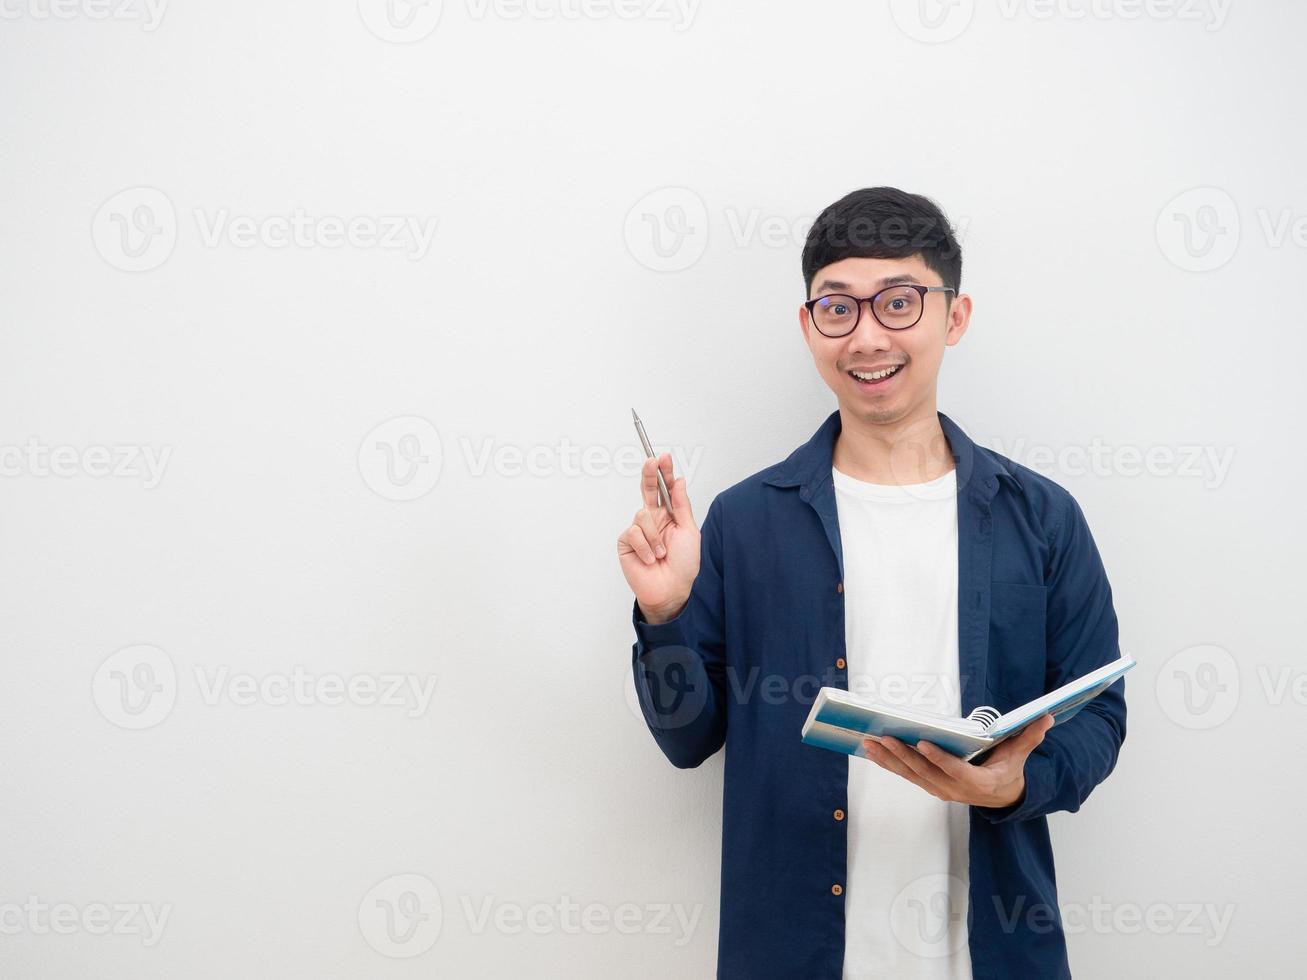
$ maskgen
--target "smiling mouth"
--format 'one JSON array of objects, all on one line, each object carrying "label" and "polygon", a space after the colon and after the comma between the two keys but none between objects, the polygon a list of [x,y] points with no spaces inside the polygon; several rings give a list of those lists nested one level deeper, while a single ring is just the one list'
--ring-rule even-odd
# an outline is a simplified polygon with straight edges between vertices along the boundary
[{"label": "smiling mouth", "polygon": [[848,371],[847,374],[855,380],[862,387],[872,387],[882,384],[900,373],[904,365],[896,365],[891,368],[875,372],[862,372]]}]

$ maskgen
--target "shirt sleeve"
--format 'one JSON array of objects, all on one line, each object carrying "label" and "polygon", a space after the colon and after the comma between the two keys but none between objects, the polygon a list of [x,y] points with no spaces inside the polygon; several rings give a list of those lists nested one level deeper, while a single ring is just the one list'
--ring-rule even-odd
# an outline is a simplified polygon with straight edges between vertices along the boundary
[{"label": "shirt sleeve", "polygon": [[701,565],[685,608],[676,618],[662,624],[645,623],[637,601],[633,601],[632,621],[636,636],[631,655],[635,686],[646,724],[663,753],[678,768],[695,768],[724,745],[727,720],[726,700],[726,665],[720,508],[714,499],[701,528]]},{"label": "shirt sleeve", "polygon": [[[1111,589],[1098,551],[1079,504],[1068,493],[1063,518],[1053,535],[1046,581],[1048,589],[1046,628],[1046,690],[1052,690],[1120,657],[1117,618],[1113,606]],[[1057,811],[1076,812],[1096,786],[1113,771],[1126,731],[1125,681],[1122,677],[1085,705],[1073,717],[1053,727],[1028,757],[1024,769],[1026,786],[1022,799],[1003,808],[973,807],[986,821],[997,823],[1035,818]]]}]

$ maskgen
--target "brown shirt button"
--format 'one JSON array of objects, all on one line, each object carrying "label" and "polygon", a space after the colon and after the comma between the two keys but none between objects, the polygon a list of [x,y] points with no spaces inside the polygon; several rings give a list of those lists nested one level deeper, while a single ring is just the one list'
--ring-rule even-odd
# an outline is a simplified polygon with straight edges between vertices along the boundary
[{"label": "brown shirt button", "polygon": [[837,897],[841,895],[843,890],[839,884],[834,884],[831,888],[832,894]]},{"label": "brown shirt button", "polygon": [[836,592],[842,594],[843,592],[843,586],[842,581],[837,583]]},{"label": "brown shirt button", "polygon": [[837,668],[843,670],[846,666],[846,662],[844,658],[838,658],[836,662]]},{"label": "brown shirt button", "polygon": [[844,811],[841,809],[836,809],[833,813],[834,819],[837,821],[841,821],[844,819],[845,815]]}]

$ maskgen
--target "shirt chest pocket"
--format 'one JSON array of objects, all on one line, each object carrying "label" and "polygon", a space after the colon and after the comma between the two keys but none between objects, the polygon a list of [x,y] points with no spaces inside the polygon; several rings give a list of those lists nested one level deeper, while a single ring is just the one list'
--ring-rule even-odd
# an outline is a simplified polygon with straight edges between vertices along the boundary
[{"label": "shirt chest pocket", "polygon": [[1007,710],[1043,695],[1046,661],[1046,587],[1042,585],[1000,582],[992,582],[991,591],[987,687],[995,699],[1005,703],[994,705],[1002,710]]}]

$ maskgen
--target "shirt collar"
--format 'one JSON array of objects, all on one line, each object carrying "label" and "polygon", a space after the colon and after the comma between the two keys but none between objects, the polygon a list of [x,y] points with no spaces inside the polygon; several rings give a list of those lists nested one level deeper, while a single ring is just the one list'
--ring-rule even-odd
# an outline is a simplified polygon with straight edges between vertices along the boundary
[{"label": "shirt collar", "polygon": [[[836,409],[807,442],[793,451],[785,460],[775,466],[773,474],[762,482],[779,487],[803,486],[809,496],[825,481],[830,480],[834,446],[842,425],[840,412]],[[1000,478],[1019,491],[1020,485],[1001,457],[976,445],[954,421],[940,411],[936,413],[956,465],[958,492],[970,485],[972,480],[986,497],[994,495]]]}]

